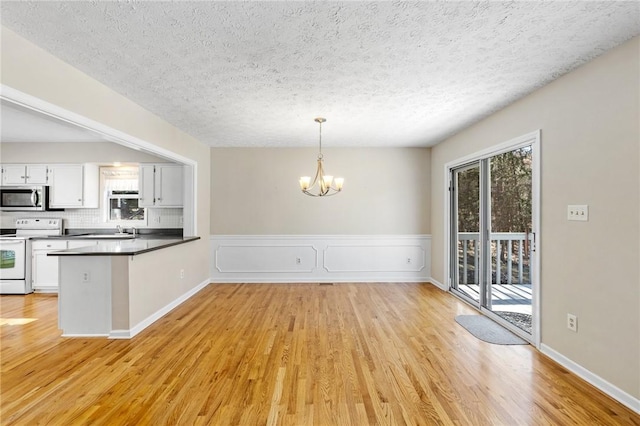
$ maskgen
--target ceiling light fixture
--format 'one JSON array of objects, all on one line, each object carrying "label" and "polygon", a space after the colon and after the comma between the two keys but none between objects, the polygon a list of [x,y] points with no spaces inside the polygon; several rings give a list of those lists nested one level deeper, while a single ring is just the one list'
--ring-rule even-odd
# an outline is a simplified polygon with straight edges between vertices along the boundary
[{"label": "ceiling light fixture", "polygon": [[[334,179],[333,176],[324,174],[323,165],[322,142],[322,123],[326,122],[326,119],[320,117],[313,120],[319,124],[319,151],[317,159],[317,169],[315,177],[311,183],[311,177],[307,176],[302,177],[298,180],[303,193],[310,196],[318,197],[334,195],[341,192],[344,182],[344,178],[339,177]],[[318,190],[311,192],[316,185],[318,185]]]}]

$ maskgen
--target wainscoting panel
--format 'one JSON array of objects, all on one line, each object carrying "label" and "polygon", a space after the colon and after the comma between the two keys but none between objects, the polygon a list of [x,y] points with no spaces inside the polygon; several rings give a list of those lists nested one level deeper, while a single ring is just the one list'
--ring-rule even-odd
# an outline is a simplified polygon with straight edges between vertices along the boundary
[{"label": "wainscoting panel", "polygon": [[373,246],[351,245],[329,245],[324,252],[324,268],[329,272],[418,272],[424,269],[425,252],[419,245],[412,246],[406,245],[383,245]]},{"label": "wainscoting panel", "polygon": [[408,282],[417,282],[428,281],[430,274],[430,259],[431,239],[430,235],[372,236],[329,236],[283,235],[255,236],[233,235],[214,235],[210,237],[212,258],[210,264],[212,282]]},{"label": "wainscoting panel", "polygon": [[266,245],[262,246],[234,245],[218,245],[215,255],[216,269],[222,273],[286,273],[290,272],[297,273],[302,272],[311,273],[317,267],[317,251],[312,245]]}]

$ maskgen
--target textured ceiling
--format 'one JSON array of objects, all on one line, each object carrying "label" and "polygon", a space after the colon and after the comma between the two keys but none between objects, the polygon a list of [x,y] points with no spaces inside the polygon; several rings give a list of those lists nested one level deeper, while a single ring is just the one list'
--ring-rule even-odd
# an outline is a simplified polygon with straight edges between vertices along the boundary
[{"label": "textured ceiling", "polygon": [[211,146],[314,146],[317,142],[317,125],[312,118],[324,115],[323,142],[326,146],[429,146],[438,142],[630,38],[640,33],[640,2],[164,2],[21,2],[1,1],[2,24]]}]

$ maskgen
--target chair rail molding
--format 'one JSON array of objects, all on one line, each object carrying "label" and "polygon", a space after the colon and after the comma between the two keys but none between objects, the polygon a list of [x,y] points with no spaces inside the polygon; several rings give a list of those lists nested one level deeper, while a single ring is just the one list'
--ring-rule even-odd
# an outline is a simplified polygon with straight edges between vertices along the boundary
[{"label": "chair rail molding", "polygon": [[430,276],[431,235],[418,235],[210,235],[211,253],[210,271],[212,282],[281,282],[285,283],[308,282],[427,282]]}]

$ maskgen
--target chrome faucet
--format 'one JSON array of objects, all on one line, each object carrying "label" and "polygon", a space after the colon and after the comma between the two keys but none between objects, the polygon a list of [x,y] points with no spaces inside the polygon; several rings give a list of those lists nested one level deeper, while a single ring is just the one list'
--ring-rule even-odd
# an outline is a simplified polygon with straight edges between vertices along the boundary
[{"label": "chrome faucet", "polygon": [[136,238],[136,229],[135,227],[131,227],[131,231],[132,231],[133,238]]},{"label": "chrome faucet", "polygon": [[124,233],[123,232],[121,225],[117,225],[116,228],[117,226],[117,232],[120,234]]}]

